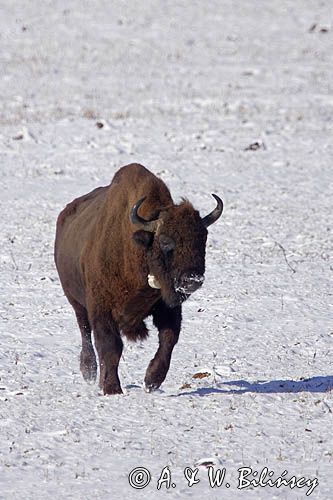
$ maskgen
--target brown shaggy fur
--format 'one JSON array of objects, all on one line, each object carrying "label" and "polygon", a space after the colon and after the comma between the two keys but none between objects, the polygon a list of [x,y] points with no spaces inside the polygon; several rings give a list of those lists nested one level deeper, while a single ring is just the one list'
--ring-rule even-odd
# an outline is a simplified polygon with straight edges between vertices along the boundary
[{"label": "brown shaggy fur", "polygon": [[[58,217],[55,246],[55,261],[65,294],[75,311],[82,337],[81,370],[85,380],[95,380],[97,365],[91,339],[92,329],[100,364],[100,382],[105,394],[121,393],[121,389],[117,371],[122,351],[121,333],[132,340],[143,339],[148,335],[144,320],[150,314],[159,331],[159,348],[146,373],[145,382],[148,390],[156,389],[163,381],[169,368],[172,350],[178,339],[181,321],[181,303],[189,296],[175,285],[190,273],[203,276],[205,268],[205,248],[207,231],[198,212],[185,200],[178,205],[174,204],[168,189],[163,182],[141,165],[132,164],[119,169],[109,186],[100,187],[68,204]],[[130,220],[130,211],[141,197],[147,197],[139,209],[140,216],[147,220],[159,218],[161,224],[155,234],[140,230]],[[151,272],[159,281],[162,289],[151,289],[147,282],[147,276]],[[176,243],[172,251],[163,250],[161,237]]]}]

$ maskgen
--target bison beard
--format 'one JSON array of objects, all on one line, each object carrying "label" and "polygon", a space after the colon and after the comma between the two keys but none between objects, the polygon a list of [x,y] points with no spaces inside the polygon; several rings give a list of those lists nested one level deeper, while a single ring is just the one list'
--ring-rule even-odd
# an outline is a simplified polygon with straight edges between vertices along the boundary
[{"label": "bison beard", "polygon": [[223,207],[222,201],[214,194],[218,206],[203,219],[186,199],[176,206],[165,184],[142,165],[132,164],[119,169],[109,186],[101,187],[69,203],[58,217],[55,244],[55,261],[64,293],[74,309],[82,338],[80,368],[85,380],[95,381],[97,373],[97,364],[91,337],[92,330],[100,368],[100,384],[105,394],[114,394],[122,392],[118,375],[118,367],[123,347],[121,334],[132,340],[143,340],[148,334],[144,321],[150,314],[159,333],[159,346],[154,358],[150,362],[145,375],[145,386],[148,391],[158,388],[164,380],[169,369],[172,351],[178,340],[181,324],[182,302],[203,283],[205,267],[205,250],[207,235],[207,227],[216,221],[222,213]]}]

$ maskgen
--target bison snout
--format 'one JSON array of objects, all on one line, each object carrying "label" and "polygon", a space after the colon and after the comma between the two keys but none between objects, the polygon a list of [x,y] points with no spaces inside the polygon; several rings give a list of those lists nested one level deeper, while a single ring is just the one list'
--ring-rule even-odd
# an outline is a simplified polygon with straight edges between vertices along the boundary
[{"label": "bison snout", "polygon": [[179,280],[176,287],[176,291],[182,292],[183,293],[190,294],[197,290],[197,289],[201,287],[204,281],[204,276],[196,273],[184,273]]}]

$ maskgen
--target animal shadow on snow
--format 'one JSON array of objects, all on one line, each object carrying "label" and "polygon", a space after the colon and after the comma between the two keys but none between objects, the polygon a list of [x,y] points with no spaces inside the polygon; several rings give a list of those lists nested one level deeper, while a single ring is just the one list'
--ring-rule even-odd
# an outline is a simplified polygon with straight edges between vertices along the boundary
[{"label": "animal shadow on snow", "polygon": [[[207,387],[199,388],[193,391],[182,392],[177,396],[190,395],[195,395],[204,396],[212,394],[233,394],[256,393],[266,394],[283,393],[297,393],[301,392],[318,393],[322,393],[327,392],[333,389],[333,376],[318,376],[297,381],[293,380],[282,380],[264,381],[250,382],[243,380],[229,381],[218,384],[218,387]],[[223,386],[227,386],[224,388],[220,388]]]}]

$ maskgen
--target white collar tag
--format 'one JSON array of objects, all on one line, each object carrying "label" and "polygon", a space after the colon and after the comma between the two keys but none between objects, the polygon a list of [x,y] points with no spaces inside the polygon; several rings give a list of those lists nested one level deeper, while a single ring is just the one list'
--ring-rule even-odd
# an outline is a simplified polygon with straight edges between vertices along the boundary
[{"label": "white collar tag", "polygon": [[153,274],[148,274],[148,283],[150,287],[156,289],[160,289],[161,287],[160,283],[158,281]]}]

